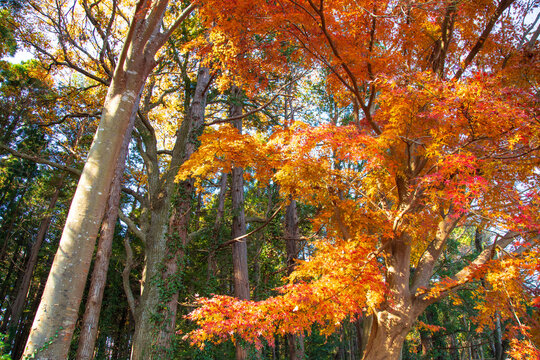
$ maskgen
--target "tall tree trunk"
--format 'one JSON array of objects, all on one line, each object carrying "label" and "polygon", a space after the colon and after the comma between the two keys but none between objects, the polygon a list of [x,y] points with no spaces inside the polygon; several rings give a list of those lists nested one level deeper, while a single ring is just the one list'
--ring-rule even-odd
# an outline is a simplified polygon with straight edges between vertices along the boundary
[{"label": "tall tree trunk", "polygon": [[[245,238],[240,241],[234,242],[232,246],[233,267],[234,275],[234,293],[237,298],[245,300],[249,300],[250,296],[248,272],[247,253],[247,239]],[[236,238],[246,234],[246,227],[244,207],[243,169],[238,167],[232,168],[231,194],[233,218],[232,229],[232,237]],[[230,109],[230,117],[242,116],[241,93],[240,89],[235,86],[231,90],[232,103]],[[236,345],[236,360],[247,360],[247,351],[242,345]],[[234,120],[234,126],[242,133],[242,119]]]},{"label": "tall tree trunk", "polygon": [[358,318],[355,322],[357,341],[358,352],[361,358],[363,356],[367,343],[370,331],[371,331],[371,325],[373,316],[363,316]]},{"label": "tall tree trunk", "polygon": [[191,215],[191,200],[193,189],[193,185],[191,180],[186,180],[181,182],[178,186],[178,195],[177,203],[172,212],[169,224],[169,231],[166,237],[167,241],[166,248],[167,256],[163,259],[164,271],[161,275],[160,292],[159,296],[160,306],[156,311],[158,314],[158,319],[154,325],[158,330],[156,342],[152,349],[152,359],[172,359],[174,355],[174,343],[175,329],[179,290],[182,282],[183,263],[185,254],[185,249],[189,242],[189,237],[188,228]]},{"label": "tall tree trunk", "polygon": [[[170,195],[174,188],[174,179],[179,167],[194,150],[196,138],[202,129],[206,104],[207,90],[211,80],[208,68],[200,68],[198,74],[198,80],[189,111],[179,131],[169,171],[165,176],[164,186],[163,190],[156,194],[152,200],[152,213],[146,239],[146,262],[143,279],[143,286],[140,302],[136,314],[136,327],[132,351],[132,360],[147,359],[166,359],[171,356],[170,348],[170,341],[174,333],[174,322],[176,318],[177,301],[174,300],[177,295],[177,288],[172,297],[166,296],[168,286],[163,287],[164,275],[176,274],[178,261],[183,255],[181,246],[177,246],[177,252],[170,253],[168,240],[166,236],[169,215]],[[163,268],[167,269],[165,274],[161,273]],[[162,311],[165,306],[168,311]],[[190,218],[184,218],[183,222]],[[172,281],[169,285],[174,285]]]},{"label": "tall tree trunk", "polygon": [[[20,195],[14,194],[6,208],[10,209],[9,214],[3,219],[4,221],[0,229],[0,233],[5,234],[4,242],[0,251],[0,262],[2,262],[7,252],[8,247],[12,236],[14,232],[14,225],[18,222],[18,218],[21,206],[24,204],[24,197],[27,191],[28,191],[28,187],[24,187]],[[27,180],[32,182],[32,177]],[[4,222],[8,221],[7,224]]]},{"label": "tall tree trunk", "polygon": [[[222,173],[220,181],[220,187],[218,197],[218,204],[216,212],[213,230],[212,234],[212,238],[215,242],[220,239],[220,229],[222,224],[224,212],[226,191],[227,191],[227,180],[228,176],[227,173]],[[216,243],[213,243],[210,245],[209,252],[207,270],[207,283],[210,283],[210,280],[215,276],[217,272],[216,251],[215,247]]]},{"label": "tall tree trunk", "polygon": [[[119,158],[124,138],[127,134],[130,120],[137,110],[141,93],[147,77],[155,64],[155,55],[170,35],[160,33],[163,17],[167,8],[168,1],[160,1],[152,9],[150,0],[139,0],[126,40],[107,93],[100,122],[73,198],[59,246],[24,353],[28,357],[35,356],[41,359],[63,359],[67,358],[90,265],[97,235],[106,206],[106,202]],[[178,21],[188,16],[194,6],[189,6]]]},{"label": "tall tree trunk", "polygon": [[[55,186],[55,190],[49,202],[45,215],[41,221],[34,243],[31,248],[29,259],[26,265],[22,280],[15,299],[11,308],[11,315],[9,327],[13,329],[17,327],[29,292],[32,276],[37,262],[40,249],[50,226],[52,217],[51,213],[56,206],[60,193],[62,187],[64,183],[67,173],[64,172],[56,182]],[[76,149],[85,129],[85,126],[81,126],[78,131],[76,136],[71,145],[73,149]],[[71,152],[64,163],[68,166],[73,162],[74,155]]]},{"label": "tall tree trunk", "polygon": [[[286,209],[285,222],[285,233],[287,260],[287,274],[290,275],[294,270],[298,256],[298,243],[300,239],[300,233],[298,225],[297,205],[295,200],[291,199],[290,203]],[[303,336],[300,334],[287,334],[288,347],[290,360],[298,360],[303,359],[304,355]]]},{"label": "tall tree trunk", "polygon": [[[29,307],[29,313],[23,319],[18,327],[18,330],[14,340],[11,353],[12,359],[19,359],[21,356],[30,331],[33,319],[38,307],[44,289],[48,274],[48,272],[44,270],[34,291],[30,291],[30,294],[35,293],[32,302]],[[54,255],[50,254],[45,263],[44,268],[48,270],[52,263]]]},{"label": "tall tree trunk", "polygon": [[[25,271],[22,269],[25,269],[25,264],[28,264],[30,256],[28,251],[29,244],[23,248],[22,253],[16,252],[13,259],[14,265],[15,282],[12,287],[10,283],[9,289],[10,289],[8,296],[9,296],[8,308],[4,314],[3,320],[0,327],[0,333],[5,333],[11,323],[10,318],[12,313],[12,309],[13,303],[11,300],[19,294],[24,276]],[[19,249],[23,246],[19,246],[18,250]]]},{"label": "tall tree trunk", "polygon": [[12,256],[9,262],[10,266],[5,272],[6,276],[0,288],[0,309],[5,308],[4,303],[8,299],[9,289],[11,288],[10,283],[11,276],[16,274],[15,270],[17,261],[20,257],[20,253],[21,245],[17,243],[15,250],[12,254]]},{"label": "tall tree trunk", "polygon": [[26,265],[20,286],[19,286],[16,297],[11,307],[11,313],[8,328],[16,328],[20,319],[28,293],[30,286],[33,273],[38,259],[38,255],[51,222],[51,212],[54,208],[59,197],[60,190],[65,176],[65,172],[60,179],[52,196],[49,203],[45,217],[42,220],[34,243],[31,248],[29,259]]},{"label": "tall tree trunk", "polygon": [[[95,342],[97,337],[98,325],[104,291],[106,283],[108,269],[114,235],[115,227],[118,217],[122,179],[125,167],[125,163],[129,147],[130,137],[126,136],[123,141],[122,148],[109,194],[106,211],[101,228],[97,250],[85,311],[82,322],[76,358],[78,360],[91,360],[94,354]],[[134,122],[134,116],[132,116],[126,133],[131,134]]]}]

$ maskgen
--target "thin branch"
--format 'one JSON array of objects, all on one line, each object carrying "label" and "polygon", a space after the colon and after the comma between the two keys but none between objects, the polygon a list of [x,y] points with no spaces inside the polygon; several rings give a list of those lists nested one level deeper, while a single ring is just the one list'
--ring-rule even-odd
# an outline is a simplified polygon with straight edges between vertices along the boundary
[{"label": "thin branch", "polygon": [[283,202],[270,218],[268,218],[266,222],[257,228],[250,232],[241,236],[235,238],[224,243],[219,246],[218,245],[218,249],[231,245],[237,242],[243,242],[246,240],[242,240],[261,230],[267,226],[278,214],[285,204],[285,202]]},{"label": "thin branch", "polygon": [[198,6],[197,1],[193,1],[182,13],[172,26],[171,26],[169,30],[167,31],[162,35],[163,43],[168,39],[179,26],[190,14],[194,9]]},{"label": "thin branch", "polygon": [[[5,151],[18,158],[32,161],[36,163],[47,165],[61,170],[66,171],[78,177],[81,175],[82,171],[78,169],[65,165],[54,162],[40,157],[35,155],[27,154],[12,149],[6,145],[0,142],[0,149]],[[122,187],[123,192],[132,196],[141,203],[144,203],[144,198],[140,194],[133,190],[126,187]]]},{"label": "thin branch", "polygon": [[36,124],[40,127],[47,127],[60,124],[64,122],[69,118],[84,118],[97,117],[101,115],[101,111],[96,111],[98,112],[90,113],[77,113],[65,115],[63,117],[56,121],[52,121],[47,123],[44,123]]},{"label": "thin branch", "polygon": [[129,278],[131,270],[133,263],[133,252],[129,242],[129,237],[126,235],[124,238],[124,245],[126,253],[126,261],[124,269],[122,273],[122,280],[123,286],[127,299],[130,311],[134,319],[136,318],[135,314],[136,304],[135,298],[132,291],[130,284],[130,280]]},{"label": "thin branch", "polygon": [[497,237],[491,246],[483,250],[477,257],[477,258],[451,278],[456,282],[445,289],[435,296],[429,296],[430,289],[420,296],[426,296],[428,297],[424,299],[421,297],[419,299],[433,303],[448,295],[448,294],[457,290],[469,282],[472,274],[477,268],[485,264],[492,259],[495,253],[498,248],[503,249],[511,243],[519,234],[509,230],[505,235]]},{"label": "thin branch", "polygon": [[127,225],[129,230],[138,238],[142,240],[144,242],[146,242],[146,236],[136,225],[133,221],[132,219],[125,215],[121,209],[119,209],[118,215],[119,219]]},{"label": "thin branch", "polygon": [[454,80],[458,80],[462,75],[466,68],[467,68],[483,46],[488,37],[497,21],[502,14],[515,0],[501,0],[494,14],[490,18],[484,30],[471,50],[463,63],[463,65],[457,72],[454,77]]},{"label": "thin branch", "polygon": [[275,101],[276,98],[280,96],[289,96],[286,94],[281,93],[281,91],[291,84],[300,79],[303,75],[295,78],[279,88],[277,93],[269,100],[265,103],[253,110],[248,112],[241,115],[229,117],[225,119],[217,120],[207,123],[205,123],[205,126],[208,126],[222,123],[229,122],[245,118],[265,109],[266,108]]},{"label": "thin branch", "polygon": [[28,154],[22,153],[11,148],[0,142],[0,149],[5,151],[16,157],[27,160],[33,161],[33,162],[51,166],[52,167],[60,169],[71,173],[77,176],[81,176],[81,171],[75,168],[57,163],[37,156]]}]

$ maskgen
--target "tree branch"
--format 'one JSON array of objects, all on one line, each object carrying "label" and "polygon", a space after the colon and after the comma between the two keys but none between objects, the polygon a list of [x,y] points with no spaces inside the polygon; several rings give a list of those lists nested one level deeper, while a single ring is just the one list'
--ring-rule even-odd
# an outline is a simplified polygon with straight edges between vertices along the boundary
[{"label": "tree branch", "polygon": [[138,238],[142,240],[144,242],[146,242],[146,236],[136,225],[129,217],[125,215],[121,209],[119,209],[118,215],[119,219],[127,225],[129,230]]},{"label": "tree branch", "polygon": [[246,241],[242,239],[244,239],[261,230],[269,224],[278,214],[285,204],[285,202],[283,202],[270,218],[268,218],[266,222],[257,228],[252,231],[248,233],[230,240],[218,246],[218,249],[231,245],[237,242],[239,242]]},{"label": "tree branch", "polygon": [[426,299],[418,298],[422,301],[426,301],[429,303],[433,303],[438,301],[452,292],[456,291],[470,281],[473,273],[477,268],[485,264],[492,259],[495,254],[496,249],[499,248],[503,249],[511,243],[519,234],[509,230],[506,234],[496,239],[492,245],[485,249],[477,256],[475,260],[465,267],[451,278],[455,283],[449,286],[445,289],[435,296],[429,296],[430,290],[426,290],[425,295],[429,295]]},{"label": "tree branch", "polygon": [[[78,177],[81,175],[82,171],[78,169],[65,165],[61,164],[36,156],[37,155],[26,154],[15,150],[0,142],[0,149],[5,151],[18,158],[32,161],[36,163],[47,165],[61,170],[66,171]],[[132,196],[141,203],[144,203],[144,198],[140,194],[135,191],[131,189],[126,187],[122,187],[123,192]]]},{"label": "tree branch", "polygon": [[454,77],[454,80],[459,80],[465,70],[470,64],[475,57],[481,49],[491,32],[495,24],[501,15],[515,0],[501,0],[494,14],[490,18],[484,30],[471,50],[463,63],[463,65],[457,72]]},{"label": "tree branch", "polygon": [[245,118],[258,112],[265,109],[267,107],[279,96],[289,96],[286,94],[281,93],[281,91],[291,84],[300,79],[303,75],[296,77],[278,89],[278,92],[268,101],[257,108],[241,115],[229,117],[225,119],[217,120],[204,124],[207,126],[238,120]]},{"label": "tree branch", "polygon": [[5,151],[16,157],[27,160],[46,165],[66,171],[71,173],[77,176],[81,176],[81,171],[75,168],[68,166],[56,163],[52,161],[38,157],[38,156],[22,153],[11,148],[0,142],[0,149]]},{"label": "tree branch", "polygon": [[136,302],[130,285],[130,281],[129,277],[133,263],[133,252],[129,242],[129,237],[126,235],[124,238],[124,245],[126,253],[126,263],[124,269],[122,273],[122,280],[124,291],[126,295],[130,311],[134,319],[136,319],[135,312],[136,306]]}]

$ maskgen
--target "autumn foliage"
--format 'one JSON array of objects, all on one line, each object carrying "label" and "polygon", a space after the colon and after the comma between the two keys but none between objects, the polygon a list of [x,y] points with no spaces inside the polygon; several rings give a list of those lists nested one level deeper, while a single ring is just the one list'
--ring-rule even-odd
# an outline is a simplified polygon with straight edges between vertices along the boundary
[{"label": "autumn foliage", "polygon": [[[515,323],[512,356],[518,358],[538,353],[538,336],[530,332],[538,323],[538,310],[530,317],[531,305],[539,303],[533,285],[538,282],[538,175],[540,140],[537,83],[538,56],[530,47],[525,54],[517,45],[519,27],[508,9],[512,1],[421,2],[337,1],[262,1],[253,6],[252,2],[232,1],[220,6],[211,2],[200,11],[211,30],[208,39],[197,44],[209,54],[219,54],[222,80],[243,83],[250,92],[264,82],[271,72],[288,70],[291,65],[302,67],[317,66],[327,69],[326,84],[338,103],[359,112],[349,123],[314,125],[298,122],[275,128],[271,135],[255,133],[241,135],[230,126],[208,129],[201,138],[202,146],[182,168],[177,178],[205,178],[238,166],[249,169],[260,184],[276,183],[283,197],[318,207],[313,222],[315,255],[300,264],[273,297],[259,302],[247,302],[224,296],[198,299],[199,308],[188,316],[200,326],[187,336],[196,344],[240,337],[261,346],[261,338],[272,344],[274,334],[309,332],[315,322],[329,334],[344,320],[367,314],[378,316],[381,328],[385,314],[399,313],[397,325],[408,331],[424,308],[468,284],[483,279],[477,291],[479,325],[492,326],[495,314]],[[495,234],[477,258],[451,277],[440,279],[432,271],[453,230],[474,226]],[[512,11],[521,12],[521,4],[515,3]]]}]

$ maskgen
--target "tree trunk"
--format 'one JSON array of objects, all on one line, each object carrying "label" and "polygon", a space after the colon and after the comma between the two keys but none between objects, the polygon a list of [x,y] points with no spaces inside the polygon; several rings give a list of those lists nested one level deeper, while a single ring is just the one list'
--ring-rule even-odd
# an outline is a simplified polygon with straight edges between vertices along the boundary
[{"label": "tree trunk", "polygon": [[[23,311],[25,302],[27,298],[31,283],[33,273],[37,262],[40,249],[48,231],[52,217],[51,213],[56,206],[62,186],[67,175],[64,171],[56,182],[55,190],[49,202],[49,204],[45,214],[40,224],[34,243],[31,248],[29,259],[26,265],[24,274],[16,297],[11,308],[11,317],[9,327],[13,329],[17,327]],[[81,126],[78,131],[76,136],[71,145],[73,149],[76,149],[85,129],[85,126]],[[66,166],[68,166],[73,162],[74,155],[70,153],[65,162]],[[9,343],[12,343],[11,338]]]},{"label": "tree trunk", "polygon": [[181,181],[178,187],[178,192],[179,196],[178,201],[172,212],[169,224],[169,231],[166,236],[167,240],[166,249],[168,255],[163,260],[164,267],[165,271],[161,274],[161,280],[159,292],[159,296],[160,306],[156,311],[158,315],[158,319],[154,325],[158,330],[157,338],[155,345],[152,349],[152,358],[159,359],[172,359],[174,355],[174,343],[175,329],[179,290],[182,282],[183,262],[184,261],[185,249],[189,242],[189,237],[188,228],[190,219],[191,207],[191,199],[193,190],[193,186],[191,180]]},{"label": "tree trunk", "polygon": [[129,330],[127,324],[131,321],[128,321],[130,314],[129,309],[126,307],[122,313],[120,321],[116,324],[118,325],[114,334],[113,340],[112,359],[122,359],[124,354],[129,354],[129,351],[126,352],[125,349],[126,348],[124,339],[129,336]]},{"label": "tree trunk", "polygon": [[[100,231],[100,238],[98,243],[97,250],[85,311],[82,322],[76,358],[78,360],[89,360],[93,359],[95,343],[97,337],[98,325],[104,290],[105,288],[115,228],[117,222],[120,200],[121,185],[130,141],[130,136],[125,136],[109,194],[106,211]],[[133,127],[134,117],[132,117],[126,133],[131,134]]]},{"label": "tree trunk", "polygon": [[427,307],[429,302],[413,296],[409,287],[410,279],[410,258],[411,252],[410,237],[404,233],[400,236],[390,240],[384,252],[384,256],[386,268],[386,281],[388,285],[388,291],[385,301],[374,310],[370,334],[364,354],[363,360],[401,360],[401,353],[404,340],[417,318]]},{"label": "tree trunk", "polygon": [[166,40],[166,36],[160,33],[163,17],[167,7],[167,1],[160,2],[151,12],[149,0],[139,0],[126,40],[107,93],[100,122],[73,198],[57,253],[55,257],[24,353],[28,357],[34,356],[40,359],[63,359],[67,358],[90,265],[97,235],[105,211],[107,199],[125,136],[131,136],[127,132],[131,118],[137,111],[141,92],[148,76],[155,64],[154,56]]},{"label": "tree trunk", "polygon": [[[287,274],[290,275],[294,269],[296,264],[296,260],[298,257],[298,243],[300,239],[300,234],[298,224],[298,220],[297,209],[295,200],[292,200],[286,210],[285,221],[285,233],[287,260]],[[298,360],[303,359],[304,355],[303,350],[304,349],[303,342],[304,340],[302,334],[287,334],[288,347],[290,360]]]},{"label": "tree trunk", "polygon": [[416,317],[412,320],[399,318],[390,311],[382,311],[374,315],[369,340],[365,350],[363,360],[400,360],[402,347],[406,336],[410,330]]},{"label": "tree trunk", "polygon": [[[34,291],[30,291],[30,294],[35,293],[32,302],[29,307],[30,312],[21,320],[12,348],[11,355],[12,359],[19,359],[23,352],[31,327],[33,319],[38,307],[44,289],[48,274],[49,271],[44,271]],[[44,268],[48,270],[52,264],[53,258],[53,254],[50,254],[45,263]]]},{"label": "tree trunk", "polygon": [[[194,150],[195,140],[203,125],[207,91],[211,79],[208,68],[199,69],[197,84],[188,114],[179,131],[173,154],[170,167],[162,184],[161,191],[154,191],[151,201],[152,214],[149,227],[147,231],[145,255],[146,261],[143,277],[141,298],[136,313],[136,324],[132,352],[132,360],[147,359],[164,359],[171,354],[166,347],[174,333],[174,322],[176,318],[176,310],[177,302],[172,303],[174,296],[163,302],[166,290],[163,286],[163,278],[162,269],[170,267],[166,272],[175,273],[174,264],[178,254],[170,253],[166,235],[169,216],[170,195],[174,188],[174,179],[179,167]],[[174,307],[174,311],[161,312],[167,302]],[[167,328],[161,328],[161,324],[167,324]]]},{"label": "tree trunk", "polygon": [[[248,272],[247,253],[247,239],[244,238],[240,241],[234,242],[232,246],[232,251],[234,278],[234,293],[237,298],[245,300],[249,300],[250,296]],[[231,194],[233,218],[232,229],[232,237],[236,238],[246,234],[246,227],[244,207],[243,169],[238,167],[232,169],[231,178]],[[230,109],[230,117],[242,116],[241,91],[237,87],[233,87],[231,93],[232,103]],[[236,345],[236,360],[247,360],[247,351],[242,345]],[[234,120],[234,124],[241,134],[242,130],[242,119]]]},{"label": "tree trunk", "polygon": [[113,79],[103,110],[103,115],[91,148],[71,205],[59,246],[31,332],[24,355],[29,356],[37,353],[41,359],[52,359],[67,358],[72,335],[74,330],[98,231],[101,223],[115,168],[118,161],[119,152],[124,136],[130,136],[126,132],[129,119],[136,109],[142,84],[142,79],[130,83],[125,87],[115,84]]},{"label": "tree trunk", "polygon": [[25,301],[28,295],[33,273],[37,262],[40,249],[51,222],[51,217],[50,213],[54,208],[59,197],[60,190],[65,176],[64,172],[58,183],[55,191],[52,196],[45,216],[42,220],[34,243],[31,248],[29,259],[26,265],[22,280],[15,299],[11,308],[11,315],[8,328],[16,329],[24,308]]},{"label": "tree trunk", "polygon": [[215,243],[211,244],[209,251],[207,270],[207,283],[209,284],[211,279],[216,276],[217,270],[217,263],[215,258],[216,254],[215,253],[216,251],[214,246],[219,240],[221,238],[220,231],[223,219],[226,193],[227,187],[227,180],[228,176],[227,173],[222,173],[220,181],[220,187],[218,197],[218,202],[212,235],[212,239],[213,239]]},{"label": "tree trunk", "polygon": [[16,271],[14,271],[17,261],[20,257],[20,248],[22,247],[18,243],[12,255],[10,262],[9,260],[10,267],[4,272],[6,275],[1,287],[0,288],[0,309],[4,308],[4,302],[8,300],[9,289],[11,288],[10,284],[10,280],[12,275],[16,275]]}]

